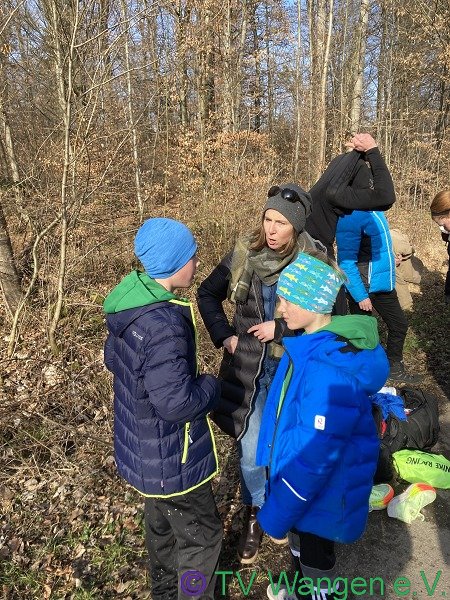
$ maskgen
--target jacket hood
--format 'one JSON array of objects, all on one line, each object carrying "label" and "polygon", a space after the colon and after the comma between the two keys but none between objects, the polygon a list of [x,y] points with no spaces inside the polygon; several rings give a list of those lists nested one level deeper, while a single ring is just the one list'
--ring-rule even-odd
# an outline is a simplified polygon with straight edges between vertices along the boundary
[{"label": "jacket hood", "polygon": [[[378,342],[378,332],[375,318],[362,315],[350,315],[339,317],[334,317],[329,325],[311,334],[304,334],[299,337],[293,337],[283,338],[283,343],[291,359],[305,362],[311,357],[316,361],[331,364],[340,370],[346,372],[357,380],[365,392],[370,395],[376,393],[385,383],[389,373],[389,364],[384,350]],[[346,340],[350,342],[353,347],[348,347]]]},{"label": "jacket hood", "polygon": [[377,321],[375,317],[362,315],[347,315],[345,316],[336,316],[332,317],[331,323],[320,329],[320,331],[329,331],[334,333],[349,340],[352,345],[361,350],[368,349],[374,349],[379,343],[379,336],[378,332]]},{"label": "jacket hood", "polygon": [[135,270],[126,276],[110,293],[106,298],[103,305],[104,312],[108,314],[117,313],[125,310],[143,307],[159,302],[166,301],[177,298],[174,294],[168,291],[161,285],[151,278],[145,273]]}]

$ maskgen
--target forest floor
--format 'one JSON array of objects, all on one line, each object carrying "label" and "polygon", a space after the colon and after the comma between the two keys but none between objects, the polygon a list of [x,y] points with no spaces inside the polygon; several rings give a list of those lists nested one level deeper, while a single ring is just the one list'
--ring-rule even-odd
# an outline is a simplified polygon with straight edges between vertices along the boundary
[{"label": "forest floor", "polygon": [[[24,351],[3,364],[0,386],[0,597],[4,600],[86,600],[120,598],[124,600],[150,599],[143,539],[142,502],[116,475],[112,449],[111,383],[102,363],[103,318],[98,310],[80,314],[78,324],[82,330],[85,347],[93,348],[89,361],[81,350],[59,362],[42,352]],[[437,490],[437,500],[422,510],[426,521],[416,520],[410,525],[388,517],[385,511],[371,512],[365,536],[358,543],[338,548],[340,574],[349,579],[382,577],[386,585],[358,597],[416,599],[449,597],[450,494],[449,490]],[[409,368],[424,375],[423,387],[439,397],[441,415],[441,435],[434,451],[450,457],[450,347],[448,340],[450,329],[450,308],[443,303],[444,247],[434,243],[420,255],[426,267],[421,287],[413,289],[414,305],[406,344],[405,361]],[[227,436],[216,432],[222,470],[213,483],[225,530],[221,570],[234,572],[218,597],[233,600],[242,598],[265,599],[270,572],[276,575],[289,565],[287,550],[264,538],[259,558],[254,565],[242,568],[236,560],[236,546],[242,515],[234,446]],[[217,353],[207,344],[203,346],[203,366],[212,370],[217,366]],[[402,577],[410,581],[410,590],[406,580],[394,587],[394,582]],[[396,491],[401,492],[407,485],[398,481]]]}]

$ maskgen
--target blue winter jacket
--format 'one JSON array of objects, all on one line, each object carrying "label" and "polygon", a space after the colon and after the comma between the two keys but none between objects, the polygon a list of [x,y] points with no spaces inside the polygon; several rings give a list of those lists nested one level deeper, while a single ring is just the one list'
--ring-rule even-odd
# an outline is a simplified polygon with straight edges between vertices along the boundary
[{"label": "blue winter jacket", "polygon": [[[351,542],[360,537],[364,530],[368,513],[368,503],[379,452],[379,441],[368,395],[377,391],[385,382],[390,368],[383,348],[378,344],[364,344],[364,334],[357,333],[362,344],[349,332],[349,327],[360,332],[366,328],[376,332],[376,320],[372,317],[356,315],[332,318],[331,331],[322,329],[316,333],[283,339],[285,351],[270,389],[263,416],[257,453],[257,464],[269,467],[268,497],[258,514],[258,520],[265,531],[275,538],[282,538],[293,528],[339,542]],[[345,328],[353,338],[352,343],[338,333],[342,326],[345,319]],[[374,349],[360,349],[368,346]]]},{"label": "blue winter jacket", "polygon": [[[114,375],[114,442],[117,467],[121,476],[141,493],[147,496],[166,497],[188,492],[217,474],[217,458],[212,430],[207,415],[219,400],[219,385],[212,375],[197,375],[195,331],[191,304],[169,293],[143,273],[133,272],[124,279],[118,287],[109,296],[115,295],[113,303],[108,297],[105,304],[109,334],[105,346],[105,364]],[[142,304],[144,300],[149,304],[121,310],[125,305]]]},{"label": "blue winter jacket", "polygon": [[[339,217],[336,231],[337,253],[338,263],[349,279],[346,288],[356,303],[368,298],[368,292],[389,292],[395,288],[395,259],[389,227],[384,213],[380,211],[354,211],[350,214]],[[358,265],[368,264],[368,291],[364,283]]]}]

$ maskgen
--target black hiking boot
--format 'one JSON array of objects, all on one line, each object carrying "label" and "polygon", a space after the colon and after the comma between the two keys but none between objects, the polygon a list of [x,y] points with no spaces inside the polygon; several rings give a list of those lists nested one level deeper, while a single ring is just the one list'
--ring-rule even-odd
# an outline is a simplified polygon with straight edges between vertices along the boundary
[{"label": "black hiking boot", "polygon": [[392,361],[390,364],[390,371],[388,379],[388,382],[393,383],[401,383],[405,384],[416,385],[420,383],[423,379],[423,375],[419,374],[408,373],[405,368],[403,361]]}]

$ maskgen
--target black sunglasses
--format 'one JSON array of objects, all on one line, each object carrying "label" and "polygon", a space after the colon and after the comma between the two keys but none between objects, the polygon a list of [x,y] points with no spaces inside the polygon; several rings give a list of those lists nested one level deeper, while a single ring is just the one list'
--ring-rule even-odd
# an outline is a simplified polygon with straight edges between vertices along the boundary
[{"label": "black sunglasses", "polygon": [[272,186],[268,191],[267,195],[269,199],[270,198],[280,194],[282,198],[288,201],[293,202],[301,202],[301,199],[296,191],[289,188],[282,189],[278,186]]}]

